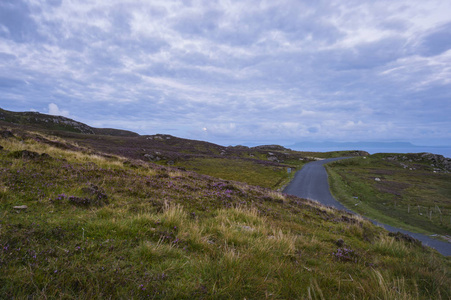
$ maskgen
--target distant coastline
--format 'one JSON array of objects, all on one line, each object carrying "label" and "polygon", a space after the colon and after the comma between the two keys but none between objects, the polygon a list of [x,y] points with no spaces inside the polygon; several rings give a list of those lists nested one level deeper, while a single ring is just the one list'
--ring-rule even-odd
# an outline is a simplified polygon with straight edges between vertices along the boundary
[{"label": "distant coastline", "polygon": [[343,144],[327,145],[320,143],[316,144],[311,144],[307,143],[303,145],[299,143],[295,145],[287,146],[288,148],[299,151],[326,152],[332,151],[347,150],[361,150],[369,152],[370,154],[381,153],[421,153],[425,152],[442,155],[447,158],[451,158],[451,146],[419,146],[406,144],[402,145],[377,145],[371,146],[363,144],[362,145],[354,144]]},{"label": "distant coastline", "polygon": [[417,146],[419,147],[403,149],[402,148],[398,149],[376,148],[372,149],[370,148],[364,151],[366,151],[370,153],[370,154],[379,153],[417,153],[428,152],[430,153],[442,155],[448,158],[451,158],[451,147],[426,147],[428,146],[423,147]]}]

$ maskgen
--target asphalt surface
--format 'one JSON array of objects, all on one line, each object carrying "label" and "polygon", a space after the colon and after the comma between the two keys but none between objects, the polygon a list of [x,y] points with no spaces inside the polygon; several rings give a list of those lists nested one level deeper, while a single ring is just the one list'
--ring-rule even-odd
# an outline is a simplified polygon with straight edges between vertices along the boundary
[{"label": "asphalt surface", "polygon": [[[329,206],[355,214],[356,213],[348,209],[335,199],[330,193],[328,181],[328,176],[324,166],[324,164],[338,160],[345,159],[348,157],[340,157],[311,162],[306,164],[301,170],[296,173],[294,178],[284,190],[283,193],[294,195],[303,198],[316,201],[324,205]],[[451,256],[451,243],[440,241],[432,238],[426,235],[410,232],[409,231],[383,224],[373,220],[369,220],[379,226],[383,227],[387,230],[393,232],[400,232],[411,236],[421,241],[425,245],[429,246],[435,249],[445,256]]]}]

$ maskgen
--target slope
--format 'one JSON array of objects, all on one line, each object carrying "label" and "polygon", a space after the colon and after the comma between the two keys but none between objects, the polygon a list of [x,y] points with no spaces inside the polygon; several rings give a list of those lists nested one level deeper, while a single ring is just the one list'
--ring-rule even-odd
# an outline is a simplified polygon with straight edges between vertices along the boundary
[{"label": "slope", "polygon": [[[450,298],[450,260],[402,235],[391,236],[385,231],[357,217],[318,205],[309,201],[262,188],[232,181],[228,181],[139,160],[86,151],[70,141],[49,135],[11,129],[0,142],[0,294],[7,298],[64,298],[69,299],[114,298],[272,298],[276,299],[311,298],[339,299],[358,298],[404,299],[419,298]],[[65,149],[53,145],[66,145]]]}]

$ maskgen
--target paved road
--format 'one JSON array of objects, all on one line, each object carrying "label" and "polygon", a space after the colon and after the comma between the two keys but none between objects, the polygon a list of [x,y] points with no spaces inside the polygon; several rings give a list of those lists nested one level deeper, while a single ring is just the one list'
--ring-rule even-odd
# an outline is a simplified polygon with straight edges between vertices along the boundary
[{"label": "paved road", "polygon": [[[324,164],[334,161],[347,158],[345,156],[340,158],[334,158],[311,162],[305,165],[301,170],[296,173],[294,178],[284,190],[283,192],[303,198],[317,201],[324,205],[333,207],[353,213],[355,213],[345,207],[332,196],[329,189],[327,173],[325,169]],[[409,235],[421,241],[425,245],[429,246],[436,249],[442,254],[446,256],[451,256],[451,244],[434,239],[426,235],[411,232],[384,224],[371,220],[375,224],[383,227],[389,231],[394,232],[401,232]]]}]

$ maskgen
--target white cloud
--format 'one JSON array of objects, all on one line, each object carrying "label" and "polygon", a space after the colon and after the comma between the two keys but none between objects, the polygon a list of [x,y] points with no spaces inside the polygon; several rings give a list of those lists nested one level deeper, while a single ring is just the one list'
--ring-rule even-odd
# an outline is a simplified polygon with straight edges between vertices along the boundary
[{"label": "white cloud", "polygon": [[[434,121],[442,128],[450,128],[449,118],[443,113],[451,109],[448,99],[451,92],[451,51],[446,51],[448,43],[442,43],[450,22],[451,2],[442,0],[420,1],[357,1],[353,0],[317,1],[282,0],[278,1],[230,1],[134,0],[62,1],[58,5],[42,0],[38,1],[24,0],[29,9],[20,9],[14,24],[22,24],[24,20],[35,29],[19,36],[24,40],[14,40],[18,28],[0,21],[0,102],[19,103],[24,108],[49,106],[49,114],[74,115],[113,127],[126,126],[129,130],[161,132],[171,127],[171,134],[195,138],[199,133],[205,136],[245,140],[283,138],[288,139],[349,137],[376,138],[422,132],[414,129],[426,127],[438,137],[451,139],[450,133],[429,128]],[[382,124],[392,124],[388,130]]]},{"label": "white cloud", "polygon": [[70,115],[68,110],[60,110],[58,106],[54,103],[50,103],[48,106],[48,114],[52,115],[61,116],[69,117],[69,115]]}]

